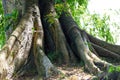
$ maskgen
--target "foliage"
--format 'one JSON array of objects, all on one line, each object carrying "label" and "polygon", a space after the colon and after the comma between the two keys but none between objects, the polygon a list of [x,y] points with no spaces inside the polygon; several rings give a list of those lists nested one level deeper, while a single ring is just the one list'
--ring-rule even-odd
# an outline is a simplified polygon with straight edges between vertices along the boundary
[{"label": "foliage", "polygon": [[63,7],[65,6],[61,3],[56,3],[55,5],[55,9],[58,15],[58,16],[62,14],[61,13],[62,11],[68,9]]},{"label": "foliage", "polygon": [[120,66],[114,67],[115,66],[110,66],[108,71],[109,73],[116,72],[120,72]]},{"label": "foliage", "polygon": [[5,41],[5,30],[4,32],[5,19],[3,9],[2,5],[2,1],[0,1],[0,48],[4,45]]},{"label": "foliage", "polygon": [[67,0],[67,3],[69,7],[69,10],[72,15],[74,19],[80,27],[81,24],[80,21],[81,15],[85,13],[87,8],[88,2],[88,0]]},{"label": "foliage", "polygon": [[101,15],[96,14],[92,14],[86,13],[88,14],[84,14],[81,18],[81,24],[82,22],[81,26],[82,28],[91,34],[107,42],[114,43],[116,42],[114,41],[112,33],[111,34],[110,29],[109,25],[110,27],[109,20],[109,15],[108,17],[105,13],[103,17],[99,16]]},{"label": "foliage", "polygon": [[67,0],[67,3],[69,7],[70,11],[75,18],[76,14],[78,17],[78,13],[79,15],[84,13],[87,7],[88,1],[86,0]]},{"label": "foliage", "polygon": [[54,23],[54,18],[51,12],[50,14],[48,14],[44,17],[46,18],[44,19],[50,23],[49,27],[50,26]]},{"label": "foliage", "polygon": [[[55,7],[57,11],[58,15],[59,14],[64,10],[65,12],[65,10],[69,10],[74,17],[78,14],[80,14],[84,13],[85,9],[86,10],[88,2],[87,0],[66,0],[66,3],[64,0],[60,0],[55,0]],[[63,1],[64,1],[64,5],[63,2]]]},{"label": "foliage", "polygon": [[5,16],[5,22],[6,20],[5,25],[5,31],[6,31],[10,28],[12,27],[15,28],[14,26],[16,25],[15,22],[17,21],[18,17],[18,12],[15,8],[15,10],[13,10],[11,14],[5,14],[4,18]]},{"label": "foliage", "polygon": [[15,27],[14,28],[15,25],[16,20],[17,22],[18,12],[17,10],[13,10],[11,14],[4,14],[2,3],[2,1],[0,1],[0,50],[5,43],[6,41],[6,31],[10,29],[10,28],[14,29]]}]

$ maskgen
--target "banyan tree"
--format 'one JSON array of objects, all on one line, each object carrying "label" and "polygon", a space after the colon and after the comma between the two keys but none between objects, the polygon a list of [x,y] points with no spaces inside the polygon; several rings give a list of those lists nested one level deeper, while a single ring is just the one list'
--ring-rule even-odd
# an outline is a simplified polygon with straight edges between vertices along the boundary
[{"label": "banyan tree", "polygon": [[[18,80],[20,76],[30,74],[33,76],[37,75],[39,77],[35,80],[39,80],[48,79],[52,75],[59,75],[61,71],[57,70],[56,66],[64,64],[65,65],[76,64],[76,62],[80,63],[82,60],[84,63],[85,69],[87,69],[89,73],[96,75],[99,79],[107,75],[109,76],[109,74],[105,73],[109,68],[111,66],[117,67],[119,65],[120,57],[120,46],[118,45],[114,45],[101,40],[89,34],[85,31],[79,28],[79,27],[72,17],[70,13],[67,9],[63,9],[67,7],[66,2],[67,1],[62,0],[63,7],[60,14],[56,12],[55,4],[54,0],[16,0],[12,2],[12,0],[3,0],[3,3],[5,14],[9,13],[12,8],[16,7],[19,13],[18,16],[18,22],[13,22],[17,24],[16,25],[15,29],[13,29],[11,34],[6,34],[10,36],[9,37],[6,43],[2,48],[0,52],[0,80]],[[107,60],[103,60],[102,57],[107,58],[113,60],[115,60],[117,64],[111,63]],[[49,59],[48,55],[53,55],[55,56],[54,60]],[[120,75],[119,73],[116,78]],[[11,3],[12,7],[10,5]]]}]

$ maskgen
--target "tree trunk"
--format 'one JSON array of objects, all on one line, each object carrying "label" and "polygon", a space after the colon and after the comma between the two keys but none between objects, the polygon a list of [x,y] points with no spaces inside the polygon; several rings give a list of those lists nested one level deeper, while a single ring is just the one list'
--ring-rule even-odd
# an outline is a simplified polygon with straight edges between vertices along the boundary
[{"label": "tree trunk", "polygon": [[[48,78],[53,75],[58,74],[59,74],[59,72],[55,66],[51,63],[53,62],[58,65],[62,64],[66,64],[66,65],[74,63],[83,61],[85,65],[85,67],[89,72],[101,77],[102,72],[107,69],[111,66],[116,66],[112,64],[99,58],[102,57],[116,59],[118,63],[120,59],[120,55],[119,50],[120,46],[116,45],[113,45],[100,40],[90,35],[86,32],[80,29],[68,11],[63,11],[61,15],[59,17],[61,18],[56,18],[57,14],[56,10],[55,10],[53,2],[52,2],[48,0],[40,0],[38,3],[38,0],[28,0],[30,1],[25,0],[28,1],[26,3],[25,12],[16,28],[10,36],[8,40],[0,52],[0,76],[1,80],[6,80],[4,79],[12,80],[17,79],[21,76],[26,75],[31,73],[31,75],[38,75],[38,76],[37,80],[40,80]],[[49,60],[49,55],[54,55],[54,61],[51,62],[50,58]]]},{"label": "tree trunk", "polygon": [[47,1],[43,3],[42,6],[44,10],[42,10],[42,15],[43,13],[42,17],[44,18],[43,22],[44,20],[44,24],[48,24],[46,26],[50,32],[51,35],[53,39],[55,46],[55,52],[52,54],[56,54],[54,55],[61,57],[59,58],[58,59],[59,63],[69,63],[69,54],[68,56],[69,52],[68,54],[66,39],[63,32],[61,28],[61,26],[57,18],[56,17],[57,15],[54,8],[53,4],[50,2]]}]

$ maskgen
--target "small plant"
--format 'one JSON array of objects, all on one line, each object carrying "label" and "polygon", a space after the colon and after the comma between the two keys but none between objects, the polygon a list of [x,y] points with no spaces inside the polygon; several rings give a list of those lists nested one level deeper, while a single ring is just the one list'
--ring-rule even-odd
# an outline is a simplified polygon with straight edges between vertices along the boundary
[{"label": "small plant", "polygon": [[11,12],[13,13],[9,14],[4,14],[2,3],[2,1],[0,1],[0,50],[5,43],[6,41],[6,31],[10,29],[11,27],[11,29],[15,29],[14,25],[15,26],[16,25],[15,22],[17,21],[18,17],[18,11],[16,9]]},{"label": "small plant", "polygon": [[120,72],[120,66],[114,67],[115,66],[110,66],[108,71],[109,73],[116,72]]},{"label": "small plant", "polygon": [[2,5],[2,1],[0,1],[0,50],[3,45],[4,45],[5,41],[5,33],[4,29],[5,23],[5,19],[3,9]]},{"label": "small plant", "polygon": [[110,66],[107,73],[103,78],[103,80],[119,80],[120,70],[120,66]]}]

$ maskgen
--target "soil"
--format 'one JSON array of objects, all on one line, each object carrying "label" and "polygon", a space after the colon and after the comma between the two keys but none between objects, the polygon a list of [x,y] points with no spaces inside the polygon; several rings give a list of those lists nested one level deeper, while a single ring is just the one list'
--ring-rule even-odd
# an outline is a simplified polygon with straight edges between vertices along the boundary
[{"label": "soil", "polygon": [[[69,66],[65,67],[67,66],[63,66],[61,67],[57,67],[57,68],[61,73],[60,74],[56,76],[56,75],[49,77],[51,78],[43,79],[46,80],[92,80],[93,76],[93,75],[89,73],[84,70],[84,67],[79,67],[81,66],[75,67],[67,67]],[[23,76],[18,79],[15,80],[38,80],[38,76]]]},{"label": "soil", "polygon": [[54,76],[48,79],[49,80],[91,80],[93,77],[93,75],[88,73],[86,71],[85,72],[83,67],[69,67],[63,66],[61,67],[57,67],[58,69],[61,73],[60,75],[56,76]]}]

